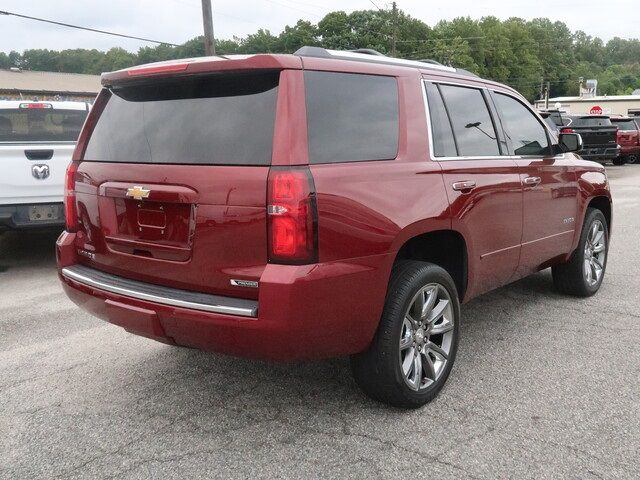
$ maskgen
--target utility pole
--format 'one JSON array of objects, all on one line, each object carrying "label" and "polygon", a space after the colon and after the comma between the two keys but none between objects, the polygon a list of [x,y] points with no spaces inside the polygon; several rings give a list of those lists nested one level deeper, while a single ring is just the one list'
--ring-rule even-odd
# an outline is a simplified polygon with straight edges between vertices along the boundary
[{"label": "utility pole", "polygon": [[546,82],[545,97],[545,109],[547,109],[548,111],[549,106],[549,102],[550,86],[550,82],[548,81]]},{"label": "utility pole", "polygon": [[205,56],[216,56],[215,41],[213,29],[212,10],[211,4],[211,0],[202,0],[203,28],[204,26],[204,36]]},{"label": "utility pole", "polygon": [[542,77],[540,83],[540,91],[539,89],[540,100],[544,99],[544,77]]},{"label": "utility pole", "polygon": [[393,58],[396,56],[397,29],[397,19],[398,13],[396,1],[392,1],[392,23],[393,21],[392,30],[392,48],[391,52]]}]

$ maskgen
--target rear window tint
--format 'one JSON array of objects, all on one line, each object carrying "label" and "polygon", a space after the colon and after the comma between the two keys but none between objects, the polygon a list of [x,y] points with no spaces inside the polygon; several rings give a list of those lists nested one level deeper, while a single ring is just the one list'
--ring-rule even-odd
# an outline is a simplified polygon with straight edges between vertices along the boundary
[{"label": "rear window tint", "polygon": [[171,164],[254,165],[270,165],[271,159],[279,72],[256,74],[185,77],[114,89],[95,127],[85,153],[85,160],[94,161]]},{"label": "rear window tint", "polygon": [[572,126],[581,127],[587,127],[608,126],[612,126],[610,118],[606,117],[578,117],[573,120]]},{"label": "rear window tint", "polygon": [[87,115],[87,110],[68,110],[44,108],[0,109],[0,142],[18,142],[22,143],[35,142],[73,142],[77,141],[81,128]]},{"label": "rear window tint", "polygon": [[452,123],[460,156],[495,156],[500,155],[496,132],[482,93],[479,89],[446,85],[441,85],[440,89]]},{"label": "rear window tint", "polygon": [[638,130],[638,128],[636,124],[633,120],[612,120],[613,125],[617,126],[621,131],[633,131]]},{"label": "rear window tint", "polygon": [[305,76],[305,83],[310,163],[335,163],[340,162],[394,159],[397,155],[399,128],[398,91],[396,79],[391,77],[357,74],[306,71]]}]

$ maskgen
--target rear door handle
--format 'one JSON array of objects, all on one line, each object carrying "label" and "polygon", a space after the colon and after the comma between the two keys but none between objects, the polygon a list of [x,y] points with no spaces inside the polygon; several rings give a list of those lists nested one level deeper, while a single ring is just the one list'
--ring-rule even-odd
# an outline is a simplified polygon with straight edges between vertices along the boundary
[{"label": "rear door handle", "polygon": [[534,186],[538,185],[541,181],[541,178],[539,177],[526,177],[523,181],[524,184],[530,186]]},{"label": "rear door handle", "polygon": [[469,191],[476,187],[476,182],[474,181],[457,181],[452,184],[452,186],[453,190],[460,191]]}]

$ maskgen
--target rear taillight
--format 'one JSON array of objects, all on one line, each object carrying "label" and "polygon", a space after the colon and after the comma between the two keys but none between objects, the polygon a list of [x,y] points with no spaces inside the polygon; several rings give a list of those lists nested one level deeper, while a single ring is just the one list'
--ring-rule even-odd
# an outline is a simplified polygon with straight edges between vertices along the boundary
[{"label": "rear taillight", "polygon": [[72,156],[72,161],[67,168],[65,180],[64,203],[65,210],[66,228],[68,232],[74,232],[78,230],[79,226],[76,203],[76,196],[75,192],[76,176],[81,161],[82,161],[89,139],[98,119],[111,95],[108,89],[103,89],[98,95],[91,110],[90,111],[81,130],[77,143]]},{"label": "rear taillight", "polygon": [[566,134],[571,133],[575,133],[575,132],[572,128],[566,127],[560,129],[560,133]]},{"label": "rear taillight", "polygon": [[64,202],[66,225],[66,230],[70,232],[74,232],[78,230],[78,224],[75,189],[75,177],[80,163],[76,161],[72,161],[67,168],[65,182]]},{"label": "rear taillight", "polygon": [[269,173],[267,206],[268,224],[269,259],[271,263],[302,264],[314,263],[318,261],[317,218],[317,208],[315,188],[312,175],[308,167],[272,167]]}]

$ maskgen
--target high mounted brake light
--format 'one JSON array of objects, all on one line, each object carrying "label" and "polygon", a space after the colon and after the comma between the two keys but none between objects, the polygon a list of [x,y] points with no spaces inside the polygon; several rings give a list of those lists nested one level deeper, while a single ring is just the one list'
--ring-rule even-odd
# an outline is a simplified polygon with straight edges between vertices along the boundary
[{"label": "high mounted brake light", "polygon": [[19,103],[19,108],[30,109],[48,109],[52,108],[52,105],[48,103],[21,103],[20,105]]},{"label": "high mounted brake light", "polygon": [[304,264],[318,262],[317,214],[317,207],[314,182],[310,170],[306,167],[272,167],[269,172],[267,209],[268,223],[269,261],[273,263],[294,264]]},{"label": "high mounted brake light", "polygon": [[149,75],[163,73],[177,72],[184,71],[188,67],[189,63],[177,63],[179,64],[174,64],[153,66],[136,68],[127,71],[128,76],[136,76]]}]

